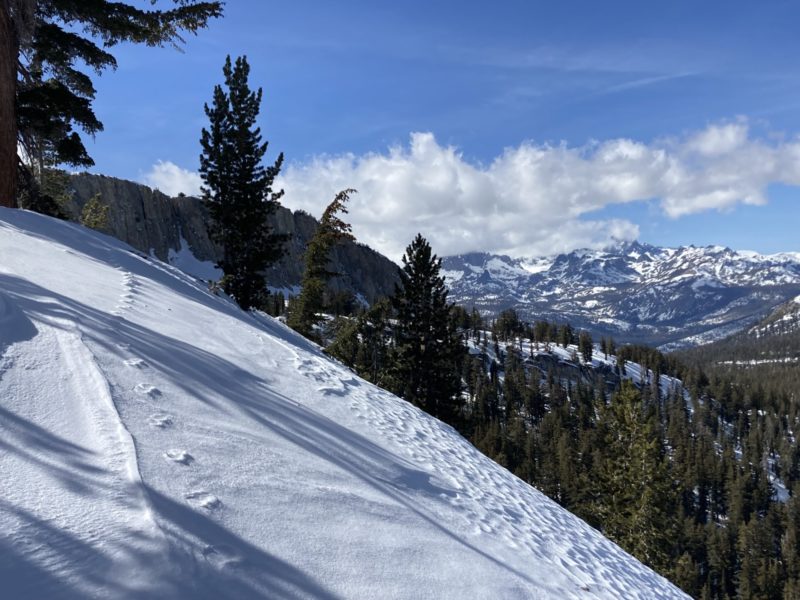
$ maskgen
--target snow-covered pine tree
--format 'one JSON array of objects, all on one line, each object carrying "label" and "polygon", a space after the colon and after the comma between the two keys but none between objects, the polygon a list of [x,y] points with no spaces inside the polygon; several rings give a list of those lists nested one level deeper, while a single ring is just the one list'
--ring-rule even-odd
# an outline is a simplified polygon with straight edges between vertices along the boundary
[{"label": "snow-covered pine tree", "polygon": [[215,87],[211,106],[205,105],[205,111],[210,120],[209,129],[202,129],[201,142],[200,173],[203,179],[202,196],[211,217],[208,226],[210,237],[221,246],[222,257],[218,265],[224,273],[221,283],[224,291],[233,296],[244,310],[264,306],[267,294],[264,270],[281,257],[287,236],[274,233],[266,220],[278,207],[283,190],[274,192],[272,187],[283,161],[283,153],[279,154],[273,166],[264,167],[262,161],[268,146],[256,124],[263,90],[252,91],[248,86],[249,66],[245,57],[238,57],[234,64],[228,55],[223,71],[227,93],[220,84]]}]

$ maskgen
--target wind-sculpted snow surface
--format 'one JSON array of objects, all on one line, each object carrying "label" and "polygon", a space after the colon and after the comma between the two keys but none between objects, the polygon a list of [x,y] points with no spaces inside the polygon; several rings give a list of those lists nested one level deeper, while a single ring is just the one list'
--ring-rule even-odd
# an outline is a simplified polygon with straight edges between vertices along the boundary
[{"label": "wind-sculpted snow surface", "polygon": [[600,534],[485,457],[451,429],[395,397],[363,381],[272,319],[247,315],[170,266],[155,262],[104,236],[27,212],[0,210],[0,500],[0,581],[4,598],[680,598],[680,591],[603,538]]}]

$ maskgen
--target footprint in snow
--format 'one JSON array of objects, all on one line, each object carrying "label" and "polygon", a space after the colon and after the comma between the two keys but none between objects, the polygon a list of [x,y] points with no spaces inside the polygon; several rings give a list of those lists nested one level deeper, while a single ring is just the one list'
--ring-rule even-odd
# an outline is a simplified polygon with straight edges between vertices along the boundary
[{"label": "footprint in snow", "polygon": [[343,396],[346,394],[346,390],[344,386],[340,387],[332,386],[322,386],[317,388],[317,391],[320,392],[324,395],[328,395]]},{"label": "footprint in snow", "polygon": [[215,510],[222,507],[222,502],[214,495],[204,491],[195,491],[186,494],[185,497],[188,502],[192,505],[198,507],[208,510]]},{"label": "footprint in snow", "polygon": [[152,385],[143,383],[139,383],[134,388],[137,393],[148,396],[154,398],[161,396],[161,391],[156,387]]},{"label": "footprint in snow", "polygon": [[148,422],[151,426],[160,428],[165,429],[171,427],[173,423],[172,418],[167,415],[161,414],[157,414],[149,417]]},{"label": "footprint in snow", "polygon": [[168,460],[187,466],[191,465],[195,460],[193,456],[184,450],[171,449],[171,450],[166,451],[164,455]]},{"label": "footprint in snow", "polygon": [[215,545],[209,545],[205,546],[202,552],[204,558],[213,564],[220,568],[240,565],[244,562],[244,558],[232,547],[224,544],[219,544]]}]

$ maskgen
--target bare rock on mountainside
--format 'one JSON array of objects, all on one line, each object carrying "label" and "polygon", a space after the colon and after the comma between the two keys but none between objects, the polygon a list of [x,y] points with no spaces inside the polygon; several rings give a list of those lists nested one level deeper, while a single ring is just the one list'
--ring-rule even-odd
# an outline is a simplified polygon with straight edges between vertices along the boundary
[{"label": "bare rock on mountainside", "polygon": [[[151,253],[160,259],[166,261],[188,249],[198,261],[214,262],[218,251],[207,235],[206,228],[207,213],[202,203],[196,198],[187,196],[171,197],[138,183],[101,175],[79,174],[70,178],[74,193],[67,209],[76,221],[84,204],[97,193],[110,207],[108,227],[106,232],[147,254]],[[397,266],[384,256],[362,244],[347,242],[332,250],[331,270],[343,275],[330,280],[330,288],[335,292],[348,290],[370,302],[393,293],[394,285],[398,280]],[[267,280],[270,287],[294,289],[299,286],[303,269],[302,254],[317,225],[316,218],[301,211],[295,212],[280,206],[271,218],[272,224],[278,232],[291,234],[286,256],[268,271]]]}]

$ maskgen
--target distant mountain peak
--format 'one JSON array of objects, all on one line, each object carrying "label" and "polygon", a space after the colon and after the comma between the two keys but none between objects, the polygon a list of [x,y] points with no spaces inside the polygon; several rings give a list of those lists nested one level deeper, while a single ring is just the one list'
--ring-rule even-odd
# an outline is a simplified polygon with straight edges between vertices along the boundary
[{"label": "distant mountain peak", "polygon": [[800,295],[800,252],[765,255],[718,245],[665,248],[634,240],[619,240],[600,250],[580,249],[547,257],[523,258],[477,253],[443,258],[443,266],[453,300],[468,307],[474,306],[487,313],[495,313],[507,308],[515,308],[524,318],[568,321],[603,335],[612,335],[622,341],[640,342],[669,348],[703,343],[743,329],[785,302]]}]

